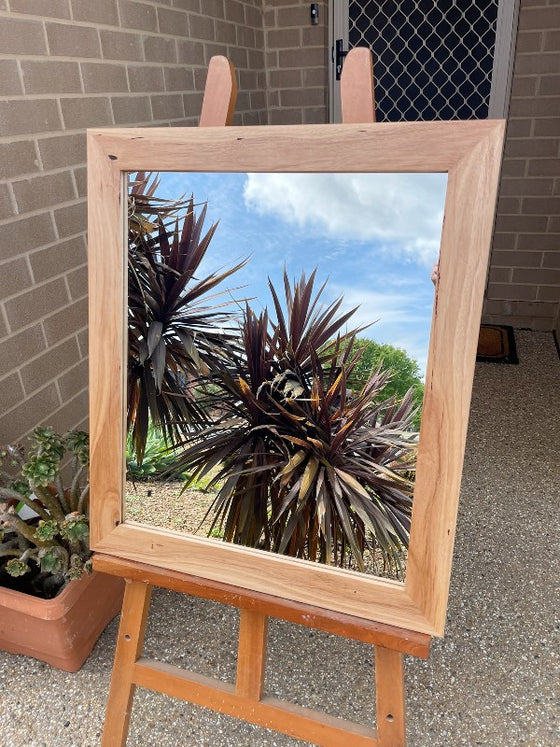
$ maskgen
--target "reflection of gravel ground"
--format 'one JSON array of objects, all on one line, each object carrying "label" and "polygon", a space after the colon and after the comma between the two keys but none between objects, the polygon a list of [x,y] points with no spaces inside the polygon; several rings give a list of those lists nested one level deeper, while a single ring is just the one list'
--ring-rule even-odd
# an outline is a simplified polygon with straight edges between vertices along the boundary
[{"label": "reflection of gravel ground", "polygon": [[125,512],[125,518],[131,520],[157,527],[206,536],[211,526],[212,515],[200,526],[213,500],[215,494],[192,490],[182,492],[183,483],[175,481],[163,482],[165,483],[153,482],[127,482],[126,487]]},{"label": "reflection of gravel ground", "polygon": [[[212,503],[215,493],[192,490],[187,490],[181,493],[183,483],[175,481],[126,483],[125,514],[126,519],[156,527],[194,534],[206,538],[212,524],[213,512],[205,519],[206,514]],[[366,573],[380,577],[396,579],[395,572],[385,567],[381,553],[377,551],[373,559],[369,552],[365,556]],[[222,535],[217,525],[211,535],[219,539]],[[400,560],[404,571],[406,565],[406,552],[403,552]],[[350,563],[347,569],[356,570]],[[397,580],[404,580],[404,574]]]}]

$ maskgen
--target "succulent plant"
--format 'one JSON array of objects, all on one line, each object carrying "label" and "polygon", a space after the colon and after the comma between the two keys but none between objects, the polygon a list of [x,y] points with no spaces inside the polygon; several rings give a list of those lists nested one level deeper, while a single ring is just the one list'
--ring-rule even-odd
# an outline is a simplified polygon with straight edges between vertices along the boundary
[{"label": "succulent plant", "polygon": [[91,570],[88,519],[89,487],[88,470],[89,466],[88,435],[80,430],[58,435],[49,428],[36,428],[30,437],[31,444],[26,455],[22,445],[8,445],[0,450],[0,584],[23,590],[47,598],[53,597],[70,581]]}]

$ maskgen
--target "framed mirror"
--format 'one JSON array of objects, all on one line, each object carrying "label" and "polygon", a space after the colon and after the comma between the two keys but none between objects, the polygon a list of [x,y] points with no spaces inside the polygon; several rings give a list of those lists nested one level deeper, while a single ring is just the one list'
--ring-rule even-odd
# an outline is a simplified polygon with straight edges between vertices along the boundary
[{"label": "framed mirror", "polygon": [[[161,172],[129,175],[127,478],[123,519],[165,529],[173,529],[404,581],[414,470],[434,294],[431,274],[439,254],[446,184],[446,174]],[[347,382],[335,386],[343,407],[328,405],[326,396],[311,404],[313,386],[325,393],[343,368]],[[343,366],[330,360],[337,335],[343,335],[343,351],[352,343],[353,352]],[[304,288],[310,292],[308,306],[290,307],[288,294]],[[251,314],[268,322],[247,346]],[[343,503],[338,506],[328,468],[337,467]],[[255,379],[255,342],[267,360]],[[244,395],[229,378],[233,370],[251,390]],[[351,478],[363,484],[368,496],[364,505]],[[322,365],[313,364],[308,349],[311,340]],[[368,400],[369,416],[363,417],[364,403],[358,404],[360,395]],[[319,329],[323,319],[328,319],[328,340]],[[302,429],[296,411],[313,423]],[[336,440],[341,426],[347,430],[344,441]],[[363,520],[359,511],[373,504]],[[393,533],[378,524],[385,518]],[[329,410],[328,420],[321,422],[323,410]]]},{"label": "framed mirror", "polygon": [[[100,552],[433,635],[443,633],[469,403],[502,148],[503,122],[490,121],[326,126],[90,131],[88,135],[90,278],[90,340],[91,536],[93,550]],[[294,394],[293,365],[274,371],[272,389],[263,395],[263,382],[251,389],[251,374],[242,371],[255,336],[236,360],[236,376],[219,377],[230,363],[217,365],[211,389],[195,381],[199,398],[210,391],[211,422],[186,447],[185,471],[204,477],[208,463],[218,470],[221,519],[210,526],[223,532],[215,539],[172,529],[174,525],[135,512],[125,480],[127,385],[130,394],[130,298],[134,296],[127,264],[130,235],[130,201],[126,193],[132,172],[161,172],[167,198],[189,193],[208,206],[208,227],[220,220],[194,281],[213,276],[253,255],[221,288],[238,318],[219,316],[218,329],[238,328],[238,340],[255,333],[267,304],[266,324],[277,348],[282,342],[280,319],[285,318],[285,349],[292,350],[290,306],[301,297],[316,298],[325,278],[330,277],[313,310],[333,309],[339,324],[325,324],[306,360],[311,372],[309,391]],[[332,426],[345,434],[364,387],[356,387],[342,371],[346,336],[354,329],[368,338],[377,332],[382,341],[406,349],[420,362],[425,390],[422,402],[420,435],[399,436],[390,446],[415,452],[416,474],[412,491],[393,484],[392,490],[412,497],[409,551],[403,554],[403,573],[392,578],[363,571],[364,526],[377,530],[382,559],[386,562],[386,515],[362,505],[360,488],[346,463],[337,463],[332,471],[319,452],[326,447],[309,430],[308,406],[329,391],[339,398]],[[251,542],[231,517],[240,515],[247,493],[247,464],[231,457],[239,431],[228,429],[246,395],[262,415],[264,401],[274,404],[275,427],[281,441],[259,440],[259,462],[252,475],[269,474],[261,524]],[[347,463],[357,465],[366,487],[402,478],[407,468],[381,463],[370,466],[371,444],[360,452],[355,441],[346,450]],[[332,486],[332,503],[338,505],[334,481],[356,497],[337,519],[343,530],[338,541],[329,532],[320,507],[325,483]],[[321,542],[308,542],[291,554],[311,482]],[[153,326],[137,332],[137,346],[142,363],[159,341]],[[363,404],[360,416],[371,426],[372,399]],[[433,288],[430,277],[433,260],[439,261]],[[266,275],[271,277],[273,295],[266,298]],[[401,517],[405,504],[389,510]],[[348,522],[359,529],[355,543]],[[338,345],[337,357],[329,353],[329,345]],[[325,375],[331,387],[316,382]],[[295,424],[293,433],[280,419]],[[305,437],[296,430],[305,421]],[[353,320],[348,310],[359,305]]]}]

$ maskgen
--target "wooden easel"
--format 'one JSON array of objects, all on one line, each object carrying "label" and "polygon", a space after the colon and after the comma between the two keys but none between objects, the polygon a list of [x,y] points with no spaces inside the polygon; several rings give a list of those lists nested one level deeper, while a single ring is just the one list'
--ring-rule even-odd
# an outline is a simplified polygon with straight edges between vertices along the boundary
[{"label": "wooden easel", "polygon": [[[96,570],[125,578],[126,585],[102,741],[103,747],[120,747],[126,744],[135,687],[141,686],[326,747],[375,747],[399,747],[405,745],[405,726],[403,654],[428,659],[431,637],[427,635],[236,587],[97,553],[93,562]],[[372,728],[274,698],[263,696],[268,622],[270,616],[315,629],[371,644],[375,647],[375,675],[377,728]],[[239,638],[236,681],[233,685],[142,656],[151,595],[153,585],[231,605],[240,608]],[[349,53],[345,63],[341,84],[343,121],[347,123],[373,122],[375,118],[371,54],[369,50],[357,48]],[[200,119],[200,126],[218,126],[231,124],[236,94],[234,69],[225,57],[214,57],[210,63]]]}]

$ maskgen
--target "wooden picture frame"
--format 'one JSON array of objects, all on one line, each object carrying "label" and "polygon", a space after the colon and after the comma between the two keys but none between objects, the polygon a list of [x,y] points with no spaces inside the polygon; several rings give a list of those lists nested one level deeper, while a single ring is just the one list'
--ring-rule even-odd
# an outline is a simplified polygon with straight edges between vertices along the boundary
[{"label": "wooden picture frame", "polygon": [[[211,128],[112,129],[88,131],[88,194],[90,341],[91,544],[93,551],[326,609],[439,637],[444,629],[458,501],[476,351],[503,146],[504,122],[500,120],[459,122]],[[126,243],[125,186],[127,172],[150,171],[260,172],[446,172],[448,176],[441,247],[427,367],[410,542],[405,584],[215,541],[123,521],[126,367]]]}]

